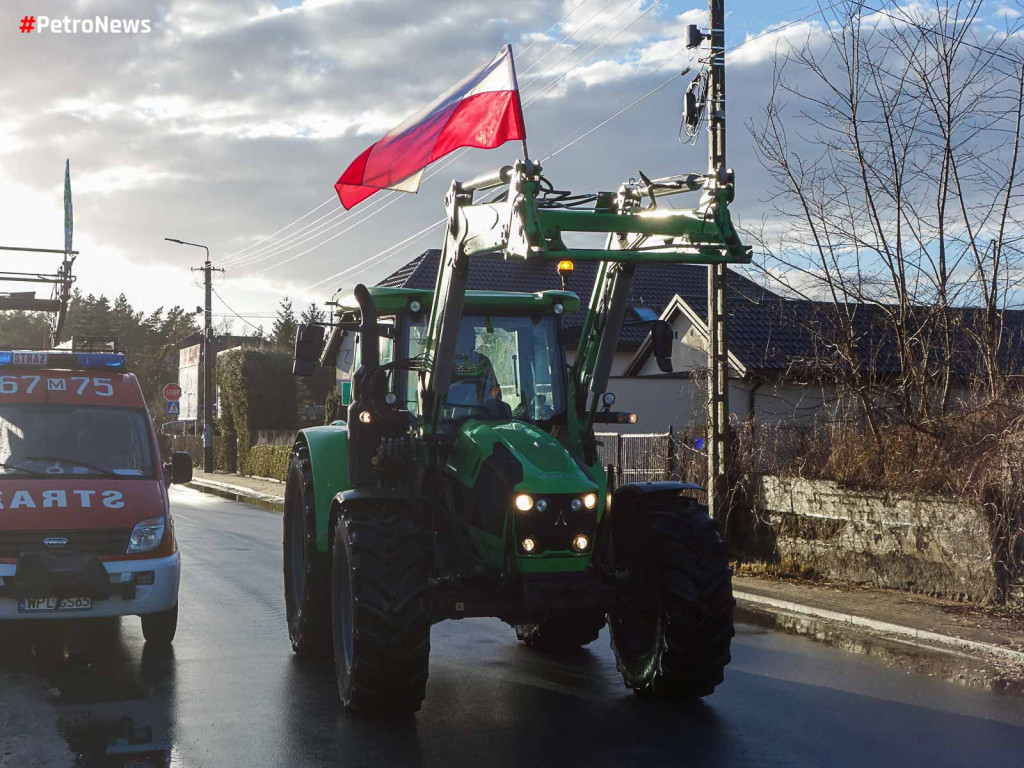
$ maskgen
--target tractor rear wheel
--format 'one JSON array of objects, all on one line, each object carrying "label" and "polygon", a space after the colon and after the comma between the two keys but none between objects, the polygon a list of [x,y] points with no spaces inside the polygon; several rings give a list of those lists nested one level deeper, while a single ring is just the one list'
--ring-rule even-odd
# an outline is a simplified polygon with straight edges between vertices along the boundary
[{"label": "tractor rear wheel", "polygon": [[307,446],[299,444],[293,452],[287,478],[283,524],[283,560],[286,612],[289,636],[294,652],[302,658],[329,659],[332,648],[331,643],[329,556],[316,550],[316,517],[312,467]]},{"label": "tractor rear wheel", "polygon": [[539,650],[553,652],[564,652],[581,648],[596,640],[605,624],[604,615],[588,612],[551,618],[532,624],[515,625],[517,638],[527,646]]},{"label": "tractor rear wheel", "polygon": [[730,661],[730,641],[734,634],[731,573],[725,544],[705,506],[688,497],[656,500],[636,521],[645,521],[645,529],[616,542],[616,555],[629,567],[633,583],[608,617],[612,645],[624,683],[638,694],[667,698],[687,698],[709,696],[723,679],[724,668]]},{"label": "tractor rear wheel", "polygon": [[420,709],[425,693],[429,665],[431,610],[428,592],[429,540],[421,527],[399,512],[380,509],[367,513],[343,511],[336,526],[333,549],[331,585],[335,666],[339,695],[346,711],[351,715],[371,716],[412,714]]}]

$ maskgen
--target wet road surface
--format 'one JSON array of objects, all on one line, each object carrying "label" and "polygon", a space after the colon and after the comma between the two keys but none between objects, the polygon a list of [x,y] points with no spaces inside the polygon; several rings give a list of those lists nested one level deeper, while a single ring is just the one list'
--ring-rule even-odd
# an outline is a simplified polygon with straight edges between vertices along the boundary
[{"label": "wet road surface", "polygon": [[[890,670],[873,659],[848,654],[808,640],[741,624],[724,686],[705,702],[670,706],[639,701],[623,688],[604,632],[599,641],[570,657],[550,657],[518,646],[512,629],[494,620],[447,622],[433,627],[430,679],[423,711],[413,718],[375,721],[350,720],[339,712],[331,669],[301,662],[292,655],[286,635],[281,570],[280,517],[267,511],[178,488],[171,499],[184,560],[178,634],[172,651],[145,649],[138,620],[0,626],[0,674],[28,671],[46,681],[59,716],[59,733],[80,755],[77,765],[101,765],[111,743],[136,753],[132,765],[219,766],[661,766],[971,766],[1024,764],[1024,701]],[[5,736],[0,722],[0,765]]]}]

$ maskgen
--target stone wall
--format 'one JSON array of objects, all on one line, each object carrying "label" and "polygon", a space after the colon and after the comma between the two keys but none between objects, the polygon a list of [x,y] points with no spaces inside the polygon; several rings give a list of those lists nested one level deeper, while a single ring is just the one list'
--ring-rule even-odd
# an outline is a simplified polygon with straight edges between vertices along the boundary
[{"label": "stone wall", "polygon": [[833,482],[766,476],[748,481],[748,499],[760,550],[773,558],[809,567],[828,578],[949,596],[964,596],[984,602],[996,599],[998,592],[990,519],[982,505],[974,507],[939,498],[897,493],[869,492],[844,488]]}]

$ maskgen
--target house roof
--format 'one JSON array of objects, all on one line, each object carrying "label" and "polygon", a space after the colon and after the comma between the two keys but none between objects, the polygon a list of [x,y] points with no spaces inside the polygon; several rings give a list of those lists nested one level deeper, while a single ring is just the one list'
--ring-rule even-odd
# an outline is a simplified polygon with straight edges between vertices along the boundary
[{"label": "house roof", "polygon": [[[705,312],[707,293],[707,269],[704,265],[672,264],[638,265],[635,273],[632,290],[632,305],[634,309],[648,307],[660,316],[677,295],[683,297],[692,308],[699,312]],[[493,290],[535,292],[562,288],[553,263],[506,259],[497,255],[475,256],[469,271],[468,286],[469,290]],[[382,280],[378,285],[433,290],[441,253],[438,249],[430,249]],[[734,304],[748,304],[768,297],[779,298],[736,272],[730,271],[727,286],[729,300]],[[590,297],[597,274],[598,264],[591,262],[576,263],[569,286],[586,303]],[[635,316],[624,325],[620,338],[620,346],[627,349],[637,349],[648,335],[648,326],[638,324],[641,316],[634,311]],[[585,313],[581,311],[564,317],[563,322],[573,342],[577,339]]]},{"label": "house roof", "polygon": [[[833,341],[840,338],[838,320],[842,311],[851,318],[856,338],[856,354],[862,365],[869,364],[873,373],[883,375],[900,374],[902,367],[888,314],[892,308],[874,304],[854,304],[838,307],[832,303],[785,298],[766,292],[759,297],[735,297],[727,304],[729,348],[734,367],[743,374],[756,375],[791,373],[802,375],[834,375],[842,372],[841,356],[836,356]],[[954,373],[963,376],[981,369],[975,340],[984,319],[982,310],[968,307],[952,309]],[[1001,315],[1003,326],[1003,341],[1000,351],[1000,362],[1005,372],[1018,375],[1024,373],[1024,311],[1004,311]],[[705,310],[706,301],[699,301],[696,306],[685,296],[676,296],[660,316],[671,322],[682,313],[706,339],[707,333]],[[938,324],[923,322],[923,315],[932,308],[919,307],[921,332],[914,335],[921,348],[914,353],[927,349],[937,363],[942,346],[937,338],[930,344],[927,333],[938,334]],[[650,353],[650,342],[645,338],[622,375],[638,375]]]}]

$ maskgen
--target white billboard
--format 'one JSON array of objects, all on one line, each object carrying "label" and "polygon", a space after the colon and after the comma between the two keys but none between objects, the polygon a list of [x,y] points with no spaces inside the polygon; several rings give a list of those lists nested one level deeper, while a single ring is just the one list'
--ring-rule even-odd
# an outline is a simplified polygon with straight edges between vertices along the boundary
[{"label": "white billboard", "polygon": [[195,420],[199,418],[198,412],[199,394],[199,369],[201,358],[201,345],[197,344],[179,350],[179,359],[178,382],[182,391],[180,402],[180,411],[179,420]]}]

